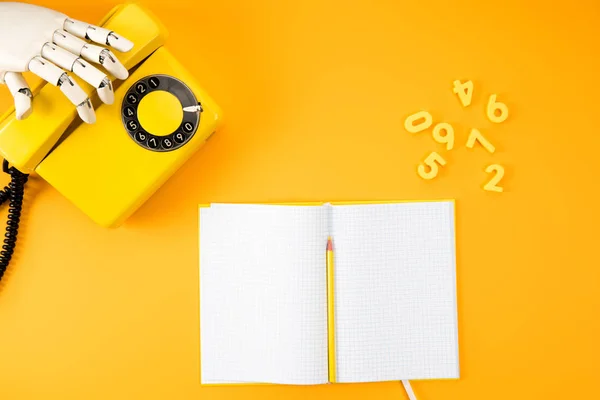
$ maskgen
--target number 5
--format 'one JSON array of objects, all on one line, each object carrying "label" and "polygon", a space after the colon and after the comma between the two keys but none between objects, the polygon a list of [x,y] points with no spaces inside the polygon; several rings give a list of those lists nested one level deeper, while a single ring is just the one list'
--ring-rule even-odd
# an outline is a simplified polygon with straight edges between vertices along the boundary
[{"label": "number 5", "polygon": [[[439,166],[443,166],[446,165],[446,160],[436,152],[431,152],[424,160],[423,164],[418,165],[418,173],[421,178],[428,180],[435,178],[438,174],[439,170]],[[429,171],[426,171],[426,166],[429,167]]]}]

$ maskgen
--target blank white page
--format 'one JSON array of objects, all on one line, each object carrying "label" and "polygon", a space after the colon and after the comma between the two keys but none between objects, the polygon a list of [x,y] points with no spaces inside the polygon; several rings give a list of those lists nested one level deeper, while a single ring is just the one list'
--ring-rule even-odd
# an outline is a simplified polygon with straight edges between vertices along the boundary
[{"label": "blank white page", "polygon": [[264,205],[213,205],[209,208],[200,208],[200,267],[201,383],[253,382],[291,384],[313,384],[326,383],[328,378],[327,351],[327,323],[325,257],[327,234],[327,210],[322,207],[269,206]]},{"label": "blank white page", "polygon": [[332,222],[335,260],[335,318],[337,379],[341,382],[362,382],[416,379],[459,378],[458,356],[455,259],[454,202],[420,202],[347,206],[333,206]]}]

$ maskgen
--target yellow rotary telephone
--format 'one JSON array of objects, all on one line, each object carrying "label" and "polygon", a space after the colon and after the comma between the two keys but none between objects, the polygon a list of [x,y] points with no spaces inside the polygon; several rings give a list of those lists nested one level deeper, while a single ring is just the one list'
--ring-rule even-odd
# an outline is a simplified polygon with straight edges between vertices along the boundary
[{"label": "yellow rotary telephone", "polygon": [[[120,60],[130,72],[129,78],[124,82],[115,81],[115,104],[96,106],[97,123],[90,125],[81,123],[72,104],[51,85],[32,88],[35,112],[24,120],[16,120],[13,109],[0,118],[0,155],[16,169],[26,174],[35,172],[67,198],[98,224],[107,227],[117,227],[146,201],[215,131],[220,123],[221,111],[217,105],[198,84],[190,73],[163,47],[168,32],[157,19],[140,5],[132,3],[119,6],[112,10],[100,25],[111,31],[120,32],[136,45],[130,52],[117,54]],[[79,79],[74,77],[89,95],[95,94],[94,88]]]}]

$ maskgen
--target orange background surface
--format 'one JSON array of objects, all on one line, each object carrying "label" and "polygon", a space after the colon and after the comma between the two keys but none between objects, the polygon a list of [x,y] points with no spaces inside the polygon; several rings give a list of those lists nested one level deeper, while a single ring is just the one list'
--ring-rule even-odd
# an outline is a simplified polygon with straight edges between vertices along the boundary
[{"label": "orange background surface", "polygon": [[[51,187],[35,176],[28,185],[25,211],[14,261],[0,288],[0,399],[305,399],[406,399],[399,382],[311,387],[201,387],[199,383],[199,332],[197,203],[428,199],[455,198],[457,202],[457,265],[461,375],[459,380],[413,382],[419,400],[463,399],[542,399],[593,398],[600,375],[600,288],[598,182],[600,59],[598,52],[600,5],[594,1],[565,1],[553,6],[546,2],[418,1],[329,2],[260,0],[180,1],[143,1],[171,30],[167,47],[187,66],[224,109],[227,125],[119,230],[99,228]],[[456,128],[456,148],[449,152],[432,140],[431,131],[409,135],[402,126],[406,116],[422,108],[431,112],[435,122],[448,121]],[[80,1],[39,1],[78,19],[97,23],[117,2],[97,0],[88,5]],[[438,150],[449,162],[434,181],[424,181],[416,175],[416,165],[432,150]],[[494,93],[509,106],[510,118],[502,124],[491,124],[484,115],[487,98]],[[506,166],[502,195],[481,189],[488,177],[483,168],[496,162]],[[454,79],[473,79],[475,88],[472,106],[464,109],[451,90]],[[470,127],[476,127],[497,146],[496,154],[464,147]],[[0,112],[9,107],[12,98],[0,87]]]}]

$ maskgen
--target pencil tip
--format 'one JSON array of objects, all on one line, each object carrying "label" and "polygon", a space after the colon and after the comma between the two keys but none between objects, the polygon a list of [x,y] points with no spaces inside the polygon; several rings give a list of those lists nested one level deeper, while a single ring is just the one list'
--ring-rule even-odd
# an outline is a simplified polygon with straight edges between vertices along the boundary
[{"label": "pencil tip", "polygon": [[327,251],[333,251],[332,239],[331,236],[329,236],[327,242]]}]

